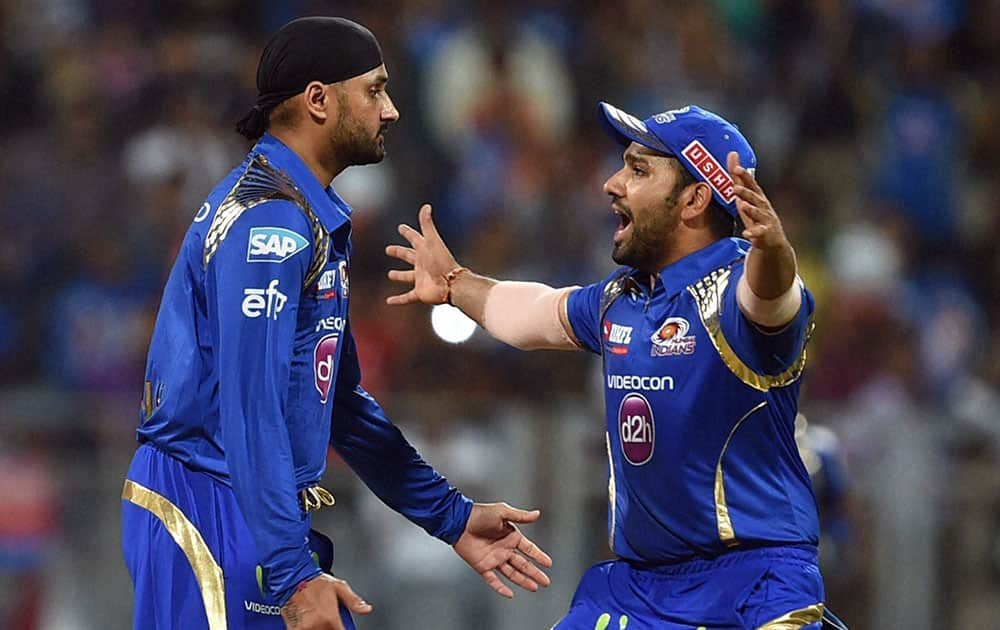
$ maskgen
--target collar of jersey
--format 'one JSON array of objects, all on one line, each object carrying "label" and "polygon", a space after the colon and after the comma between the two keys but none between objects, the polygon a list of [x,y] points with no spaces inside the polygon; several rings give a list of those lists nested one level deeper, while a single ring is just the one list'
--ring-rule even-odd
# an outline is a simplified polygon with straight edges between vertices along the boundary
[{"label": "collar of jersey", "polygon": [[683,291],[690,285],[704,277],[715,270],[728,265],[740,258],[745,256],[749,248],[749,242],[738,238],[724,238],[690,254],[664,268],[659,275],[663,288],[667,294],[671,298]]},{"label": "collar of jersey", "polygon": [[332,232],[350,220],[352,209],[336,192],[332,185],[324,188],[312,172],[299,156],[273,135],[265,133],[255,146],[254,151],[267,157],[275,167],[287,173],[301,189],[327,231]]}]

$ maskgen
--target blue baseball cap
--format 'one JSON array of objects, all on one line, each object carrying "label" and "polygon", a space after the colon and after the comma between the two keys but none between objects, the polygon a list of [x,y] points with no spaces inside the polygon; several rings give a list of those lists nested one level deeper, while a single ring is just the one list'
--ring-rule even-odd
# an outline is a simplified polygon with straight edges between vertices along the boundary
[{"label": "blue baseball cap", "polygon": [[734,218],[738,217],[732,178],[728,171],[726,159],[730,150],[738,153],[741,165],[754,174],[757,164],[756,155],[747,140],[736,126],[717,115],[694,105],[666,111],[642,120],[606,102],[600,102],[600,120],[607,133],[625,147],[633,141],[656,151],[677,158],[697,180],[705,182],[712,189],[715,200]]}]

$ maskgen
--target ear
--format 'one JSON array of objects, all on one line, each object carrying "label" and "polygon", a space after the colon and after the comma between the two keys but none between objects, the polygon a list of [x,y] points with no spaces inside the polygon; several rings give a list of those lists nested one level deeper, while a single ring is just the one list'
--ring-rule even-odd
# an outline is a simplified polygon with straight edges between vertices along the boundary
[{"label": "ear", "polygon": [[332,88],[318,81],[312,81],[305,87],[302,97],[307,111],[312,118],[321,122],[332,116],[337,105],[337,101],[330,92]]},{"label": "ear", "polygon": [[710,187],[705,183],[699,181],[690,186],[685,190],[681,199],[682,203],[681,218],[684,220],[691,220],[704,213],[712,201],[712,193]]}]

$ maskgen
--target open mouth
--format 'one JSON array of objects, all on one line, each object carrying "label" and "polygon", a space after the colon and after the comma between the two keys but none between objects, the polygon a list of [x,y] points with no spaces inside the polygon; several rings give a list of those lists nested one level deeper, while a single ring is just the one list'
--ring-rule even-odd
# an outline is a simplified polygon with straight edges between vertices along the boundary
[{"label": "open mouth", "polygon": [[612,209],[615,215],[619,219],[619,224],[614,234],[614,241],[617,243],[623,239],[626,232],[632,225],[632,218],[629,213],[628,213],[622,209],[612,205]]}]

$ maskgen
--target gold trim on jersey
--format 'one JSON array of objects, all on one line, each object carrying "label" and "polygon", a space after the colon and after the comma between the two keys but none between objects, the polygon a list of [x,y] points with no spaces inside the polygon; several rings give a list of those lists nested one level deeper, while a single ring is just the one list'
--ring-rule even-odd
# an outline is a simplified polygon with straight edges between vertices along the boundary
[{"label": "gold trim on jersey", "polygon": [[801,375],[805,367],[807,357],[806,346],[814,328],[814,323],[811,317],[807,326],[806,337],[799,355],[795,361],[787,370],[777,375],[769,375],[758,373],[743,362],[729,344],[721,328],[722,297],[731,279],[731,267],[716,270],[687,288],[690,294],[694,297],[702,323],[711,341],[725,364],[733,374],[745,384],[759,391],[765,392],[772,388],[787,386],[795,382]]},{"label": "gold trim on jersey", "polygon": [[227,626],[224,577],[222,571],[200,533],[179,508],[163,496],[131,480],[126,479],[121,498],[145,509],[158,519],[183,552],[191,566],[201,593],[207,617],[209,630],[226,630]]},{"label": "gold trim on jersey", "polygon": [[783,615],[760,626],[757,630],[797,630],[822,620],[824,612],[824,603],[819,603],[804,608],[792,611]]},{"label": "gold trim on jersey", "polygon": [[304,511],[309,512],[318,510],[325,506],[331,506],[335,505],[335,499],[331,492],[321,486],[317,485],[302,489],[299,493],[300,500],[302,504]]},{"label": "gold trim on jersey", "polygon": [[266,156],[258,154],[254,156],[234,186],[221,203],[206,234],[204,246],[203,264],[206,268],[227,236],[231,228],[244,212],[267,201],[284,200],[292,202],[304,213],[310,224],[313,238],[314,256],[306,275],[303,287],[308,287],[318,278],[328,259],[330,243],[329,235],[303,193],[287,174],[271,165]]},{"label": "gold trim on jersey", "polygon": [[153,411],[152,388],[152,382],[149,380],[144,380],[144,391],[142,403],[145,414],[145,419],[148,419],[152,415]]},{"label": "gold trim on jersey", "polygon": [[614,467],[610,443],[610,435],[606,431],[606,443],[609,466],[608,497],[609,504],[611,511],[611,521],[608,542],[610,550],[614,553],[614,539],[616,524],[616,489]]},{"label": "gold trim on jersey", "polygon": [[742,424],[746,420],[753,414],[767,405],[767,401],[762,401],[746,413],[732,428],[723,446],[717,462],[714,486],[714,497],[717,527],[720,539],[724,544],[730,547],[738,545],[739,541],[736,538],[729,513],[725,492],[724,479],[722,469],[723,457],[735,433]]}]

